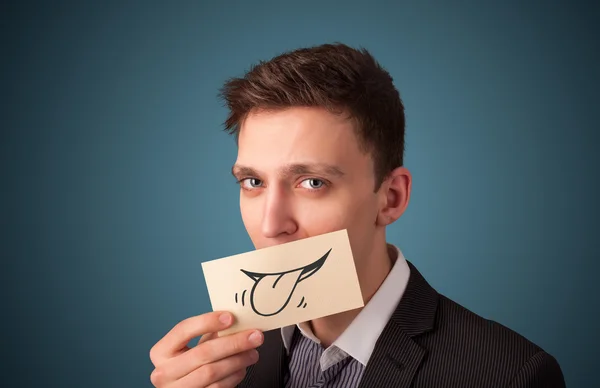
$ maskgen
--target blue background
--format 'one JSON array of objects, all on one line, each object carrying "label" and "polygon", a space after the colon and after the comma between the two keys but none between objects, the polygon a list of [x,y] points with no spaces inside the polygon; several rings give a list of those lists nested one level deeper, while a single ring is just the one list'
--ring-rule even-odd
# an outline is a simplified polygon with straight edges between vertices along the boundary
[{"label": "blue background", "polygon": [[2,385],[14,387],[150,387],[149,348],[180,320],[211,309],[199,262],[253,249],[239,216],[238,189],[229,171],[236,157],[235,141],[221,130],[226,111],[215,95],[227,77],[242,75],[254,62],[297,47],[337,41],[368,48],[391,73],[405,103],[407,115],[406,165],[414,175],[412,200],[405,215],[389,229],[389,236],[437,290],[485,317],[500,321],[537,343],[560,360],[569,387],[600,386],[598,363],[599,330],[597,277],[600,254],[598,240],[599,52],[599,7],[591,2],[430,2],[334,2],[323,1],[285,2],[230,1],[216,2],[1,2],[1,135],[0,133],[2,296]]}]

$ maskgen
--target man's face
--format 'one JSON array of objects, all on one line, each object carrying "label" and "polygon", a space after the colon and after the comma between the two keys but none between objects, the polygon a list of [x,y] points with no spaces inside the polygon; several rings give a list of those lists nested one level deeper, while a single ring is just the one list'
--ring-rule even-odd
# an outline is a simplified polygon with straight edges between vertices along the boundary
[{"label": "man's face", "polygon": [[238,158],[232,172],[240,182],[240,204],[242,219],[254,246],[258,249],[347,228],[357,267],[361,266],[372,250],[380,197],[374,190],[375,182],[373,161],[370,155],[361,151],[353,126],[353,122],[342,116],[332,114],[323,109],[296,107],[284,110],[250,114],[243,123],[239,136]]}]

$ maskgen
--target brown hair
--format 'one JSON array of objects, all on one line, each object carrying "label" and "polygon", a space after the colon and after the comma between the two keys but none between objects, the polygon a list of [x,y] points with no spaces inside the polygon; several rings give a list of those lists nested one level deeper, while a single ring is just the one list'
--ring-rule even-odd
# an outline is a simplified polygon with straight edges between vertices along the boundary
[{"label": "brown hair", "polygon": [[274,110],[297,106],[314,107],[323,107],[334,113],[347,113],[355,122],[361,148],[366,152],[371,152],[375,167],[376,190],[392,170],[403,165],[405,124],[404,107],[399,94],[393,83],[392,77],[379,64],[366,49],[355,49],[343,44],[337,43],[299,49],[279,55],[268,61],[261,62],[250,69],[243,78],[229,79],[219,93],[229,109],[229,114],[224,124],[227,132],[238,136],[241,124],[249,112],[257,110]]}]

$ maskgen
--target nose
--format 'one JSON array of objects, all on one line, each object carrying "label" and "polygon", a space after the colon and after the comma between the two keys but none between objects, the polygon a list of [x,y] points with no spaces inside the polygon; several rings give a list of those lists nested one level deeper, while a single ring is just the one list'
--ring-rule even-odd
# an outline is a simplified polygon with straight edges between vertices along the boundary
[{"label": "nose", "polygon": [[264,204],[262,224],[262,232],[264,237],[269,238],[276,238],[294,234],[298,228],[296,221],[294,220],[292,203],[291,199],[284,189],[271,186],[266,194],[266,199]]}]

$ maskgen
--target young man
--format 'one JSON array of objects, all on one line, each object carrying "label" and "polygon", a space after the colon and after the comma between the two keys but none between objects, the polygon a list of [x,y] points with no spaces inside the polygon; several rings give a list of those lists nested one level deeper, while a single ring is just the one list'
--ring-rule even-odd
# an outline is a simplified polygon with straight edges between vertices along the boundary
[{"label": "young man", "polygon": [[[230,80],[221,91],[230,111],[225,127],[237,137],[239,154],[232,171],[240,186],[240,205],[242,218],[253,244],[258,249],[343,229],[348,231],[365,304],[363,308],[264,333],[252,330],[220,338],[213,334],[229,326],[235,318],[228,312],[209,313],[182,321],[152,348],[150,356],[155,368],[150,379],[156,387],[252,387],[256,388],[297,387],[565,387],[563,375],[555,359],[539,347],[506,327],[478,316],[435,291],[398,249],[386,241],[386,227],[398,219],[407,207],[411,190],[411,175],[403,165],[405,120],[403,104],[390,76],[368,52],[337,44],[301,49],[278,56],[251,69],[243,78]],[[197,346],[189,348],[185,345],[195,336],[202,336]]]}]

